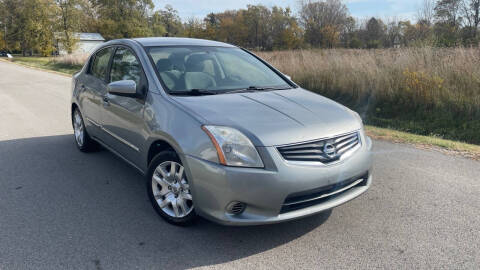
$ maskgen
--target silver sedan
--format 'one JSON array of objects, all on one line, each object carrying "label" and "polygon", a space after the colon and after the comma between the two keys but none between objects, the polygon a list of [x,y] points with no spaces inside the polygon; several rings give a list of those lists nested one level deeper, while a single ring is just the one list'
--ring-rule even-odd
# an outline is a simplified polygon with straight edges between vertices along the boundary
[{"label": "silver sedan", "polygon": [[174,38],[142,38],[110,41],[97,48],[80,72],[73,76],[71,110],[76,144],[81,151],[90,152],[103,145],[145,175],[148,195],[156,211],[168,222],[180,225],[192,223],[198,215],[219,223],[230,225],[248,225],[274,223],[313,215],[352,200],[366,191],[372,183],[372,168],[371,141],[365,134],[361,118],[353,111],[331,100],[301,88],[289,78],[249,51],[224,43],[203,40]]}]

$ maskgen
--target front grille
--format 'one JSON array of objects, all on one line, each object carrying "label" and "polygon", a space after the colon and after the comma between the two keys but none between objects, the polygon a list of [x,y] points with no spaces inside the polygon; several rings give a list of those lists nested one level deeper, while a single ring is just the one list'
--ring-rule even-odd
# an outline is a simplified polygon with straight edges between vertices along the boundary
[{"label": "front grille", "polygon": [[287,197],[284,202],[281,209],[281,214],[305,208],[323,203],[327,201],[335,198],[357,187],[366,186],[368,180],[369,174],[368,172],[363,175],[358,177],[354,177],[335,184],[330,185],[316,189],[298,193],[292,194]]},{"label": "front grille", "polygon": [[329,164],[340,160],[355,151],[360,144],[359,131],[345,135],[337,136],[337,137],[299,144],[277,147],[278,150],[285,160],[291,161],[320,162],[325,164]]}]

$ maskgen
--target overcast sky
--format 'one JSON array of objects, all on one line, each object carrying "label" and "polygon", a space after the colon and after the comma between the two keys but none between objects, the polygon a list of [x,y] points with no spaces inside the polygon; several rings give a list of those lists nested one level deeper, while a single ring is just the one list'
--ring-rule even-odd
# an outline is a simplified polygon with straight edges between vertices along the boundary
[{"label": "overcast sky", "polygon": [[[244,8],[249,4],[262,4],[270,7],[274,5],[285,7],[290,6],[295,12],[298,8],[298,0],[280,0],[276,1],[270,0],[153,0],[157,8],[162,8],[168,4],[172,5],[178,11],[183,20],[193,16],[198,17],[202,17],[211,12],[220,12],[229,9],[235,9]],[[422,0],[344,0],[353,16],[361,18],[374,16],[383,18],[388,17],[396,17],[399,19],[414,19],[416,11],[419,7]]]}]

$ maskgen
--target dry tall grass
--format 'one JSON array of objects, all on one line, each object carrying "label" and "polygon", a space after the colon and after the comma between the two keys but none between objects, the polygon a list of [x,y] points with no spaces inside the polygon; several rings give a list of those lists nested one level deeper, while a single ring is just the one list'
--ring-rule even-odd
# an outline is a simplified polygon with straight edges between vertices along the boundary
[{"label": "dry tall grass", "polygon": [[343,103],[359,111],[369,123],[398,128],[419,133],[463,140],[480,144],[480,49],[474,48],[439,49],[435,48],[406,48],[404,49],[372,50],[313,50],[270,52],[258,54],[284,73],[289,75],[303,87],[320,93]]},{"label": "dry tall grass", "polygon": [[[284,73],[292,76],[293,80],[305,88],[314,91],[338,101],[358,111],[368,123],[385,127],[389,127],[425,135],[437,135],[441,137],[480,144],[480,48],[457,48],[453,49],[435,48],[405,48],[403,49],[368,50],[313,50],[262,52],[259,55]],[[88,59],[88,55],[68,55],[53,58],[55,63],[67,66],[81,66]]]},{"label": "dry tall grass", "polygon": [[83,66],[83,65],[88,59],[89,55],[87,54],[67,54],[69,55],[64,55],[56,57],[53,58],[53,62],[60,64],[62,64],[74,66]]}]

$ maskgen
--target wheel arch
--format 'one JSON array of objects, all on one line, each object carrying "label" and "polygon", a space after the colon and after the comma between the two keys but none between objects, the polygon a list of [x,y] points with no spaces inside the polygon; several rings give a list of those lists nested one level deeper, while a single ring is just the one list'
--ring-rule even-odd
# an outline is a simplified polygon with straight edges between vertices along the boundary
[{"label": "wheel arch", "polygon": [[72,103],[71,106],[71,111],[70,111],[73,116],[73,114],[74,110],[78,108],[79,110],[79,106],[75,103]]},{"label": "wheel arch", "polygon": [[170,150],[176,153],[179,157],[180,158],[179,152],[171,143],[164,139],[160,139],[156,138],[150,145],[147,152],[147,167],[149,167],[151,162],[157,154],[163,151]]},{"label": "wheel arch", "polygon": [[83,114],[80,107],[77,103],[73,102],[72,102],[70,110],[70,114],[72,119],[73,119],[73,114],[76,108],[77,109],[78,109],[82,115],[83,117]]}]

